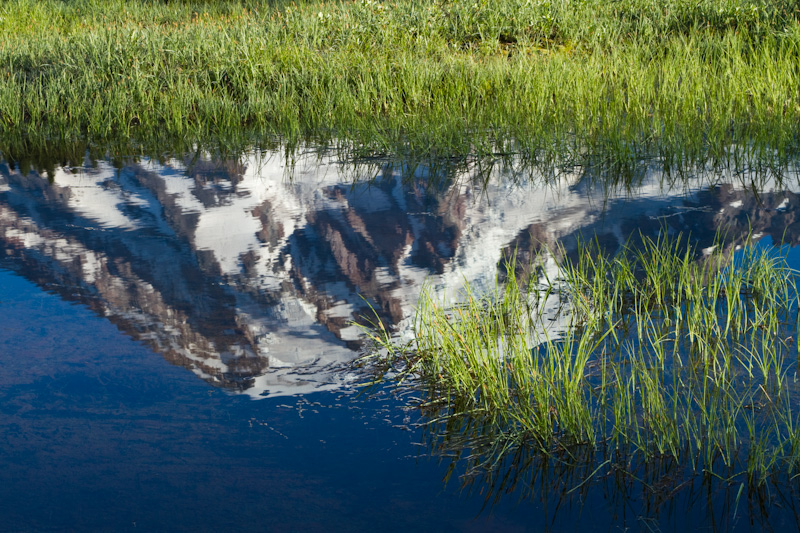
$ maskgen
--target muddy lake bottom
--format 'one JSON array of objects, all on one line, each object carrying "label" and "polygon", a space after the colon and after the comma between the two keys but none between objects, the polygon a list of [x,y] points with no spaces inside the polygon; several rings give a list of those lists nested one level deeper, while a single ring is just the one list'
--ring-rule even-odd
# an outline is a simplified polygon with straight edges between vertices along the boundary
[{"label": "muddy lake bottom", "polygon": [[[520,483],[499,495],[480,478],[463,487],[464,463],[452,464],[427,446],[420,414],[389,385],[364,395],[357,386],[361,377],[348,364],[358,353],[357,331],[350,322],[372,305],[384,321],[402,330],[424,282],[445,294],[466,278],[477,287],[491,287],[504,250],[525,250],[534,235],[546,242],[574,243],[579,234],[595,236],[609,246],[633,232],[691,231],[701,247],[713,245],[714,234],[721,229],[770,242],[800,240],[794,214],[800,209],[797,180],[767,181],[758,193],[720,179],[679,185],[674,193],[660,188],[658,170],[645,170],[639,188],[610,196],[578,173],[563,188],[497,180],[485,189],[452,175],[433,182],[421,175],[410,181],[384,170],[370,186],[348,183],[335,160],[297,166],[291,181],[279,157],[230,161],[132,161],[116,168],[105,161],[39,175],[0,162],[0,387],[0,494],[4,512],[0,530],[466,531],[795,530],[800,526],[796,483],[770,485],[753,496],[738,483],[707,483],[679,468],[666,474],[663,492],[644,487],[631,477],[529,483],[530,472],[519,471]],[[791,267],[800,267],[796,248],[786,255]]]}]

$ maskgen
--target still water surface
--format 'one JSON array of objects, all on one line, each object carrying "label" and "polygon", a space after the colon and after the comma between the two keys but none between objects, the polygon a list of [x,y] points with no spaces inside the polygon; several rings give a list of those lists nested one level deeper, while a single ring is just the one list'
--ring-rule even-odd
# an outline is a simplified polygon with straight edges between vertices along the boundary
[{"label": "still water surface", "polygon": [[[371,183],[354,182],[351,170],[330,155],[311,153],[290,165],[278,154],[258,153],[230,161],[197,156],[159,162],[143,159],[116,166],[103,161],[47,172],[22,172],[14,163],[0,163],[0,395],[2,529],[371,530],[478,530],[518,531],[698,527],[714,529],[749,528],[753,515],[741,500],[738,513],[725,493],[708,498],[700,486],[680,491],[659,509],[646,508],[633,493],[621,498],[604,487],[566,499],[513,494],[485,507],[486,486],[459,491],[458,472],[444,485],[449,464],[430,458],[415,424],[419,417],[388,391],[358,395],[359,374],[349,366],[361,347],[359,323],[372,314],[407,335],[416,297],[427,282],[441,295],[456,296],[466,280],[478,291],[493,288],[501,259],[514,252],[528,258],[543,244],[573,247],[579,238],[594,237],[612,250],[637,230],[653,236],[662,231],[688,231],[701,246],[712,246],[717,229],[726,230],[732,247],[747,237],[793,243],[800,241],[798,177],[702,172],[676,183],[657,168],[644,165],[629,187],[609,187],[580,167],[555,176],[496,171],[487,180],[471,171],[377,165]],[[797,528],[790,499],[769,499],[768,524]]]}]

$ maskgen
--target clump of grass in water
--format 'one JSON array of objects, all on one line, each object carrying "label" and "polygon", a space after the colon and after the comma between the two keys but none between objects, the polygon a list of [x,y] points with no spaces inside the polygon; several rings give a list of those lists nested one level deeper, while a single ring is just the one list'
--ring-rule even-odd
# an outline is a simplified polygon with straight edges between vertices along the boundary
[{"label": "clump of grass in water", "polygon": [[[750,241],[736,255],[717,247],[705,256],[678,237],[660,236],[656,241],[643,236],[639,245],[629,244],[612,257],[591,243],[584,244],[576,258],[561,261],[561,280],[547,280],[542,287],[521,286],[514,276],[490,298],[480,298],[468,291],[462,304],[450,306],[424,291],[415,317],[415,340],[407,346],[396,345],[385,331],[372,333],[388,364],[425,393],[421,406],[429,416],[430,439],[452,451],[455,445],[471,450],[475,467],[497,465],[509,451],[523,447],[543,457],[570,463],[596,458],[624,457],[645,463],[670,457],[694,470],[728,477],[743,474],[752,487],[761,485],[777,469],[791,475],[798,470],[797,452],[800,439],[796,386],[798,293],[794,273],[780,256],[756,249]],[[549,332],[541,311],[553,293],[566,303],[569,315],[562,332]]]}]

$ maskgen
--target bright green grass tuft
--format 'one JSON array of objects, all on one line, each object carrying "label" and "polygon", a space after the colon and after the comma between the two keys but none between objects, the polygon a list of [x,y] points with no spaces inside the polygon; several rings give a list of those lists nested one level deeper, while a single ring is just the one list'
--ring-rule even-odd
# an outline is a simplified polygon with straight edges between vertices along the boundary
[{"label": "bright green grass tuft", "polygon": [[[456,307],[437,301],[428,290],[422,294],[415,321],[415,341],[401,347],[382,330],[371,335],[382,351],[378,357],[424,395],[420,406],[428,413],[431,439],[470,449],[483,467],[499,463],[508,451],[523,447],[544,458],[556,457],[573,465],[586,458],[621,456],[647,463],[669,457],[698,471],[741,473],[756,487],[777,471],[794,475],[800,466],[796,454],[799,442],[797,373],[798,297],[795,273],[787,267],[783,258],[747,245],[734,255],[719,247],[704,256],[676,236],[643,240],[610,257],[588,242],[573,259],[562,259],[560,280],[543,278],[540,285],[521,290],[514,278],[490,297],[477,297],[469,292]],[[558,329],[541,311],[557,294],[568,316]]]}]

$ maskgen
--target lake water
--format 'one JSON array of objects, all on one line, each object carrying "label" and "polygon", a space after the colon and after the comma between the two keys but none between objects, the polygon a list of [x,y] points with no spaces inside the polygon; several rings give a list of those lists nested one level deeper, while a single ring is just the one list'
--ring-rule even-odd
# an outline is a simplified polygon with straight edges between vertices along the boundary
[{"label": "lake water", "polygon": [[735,169],[725,173],[700,169],[678,180],[651,164],[643,164],[626,186],[612,186],[588,169],[573,168],[556,175],[497,170],[488,176],[466,169],[379,164],[365,168],[372,181],[356,181],[352,167],[323,152],[310,151],[289,164],[279,153],[254,153],[229,161],[199,155],[163,161],[140,159],[118,164],[102,161],[44,172],[23,171],[13,163],[0,163],[0,415],[2,530],[360,530],[502,531],[660,529],[749,529],[751,525],[798,528],[796,490],[789,486],[754,500],[718,486],[685,485],[666,498],[643,498],[635,484],[619,489],[607,482],[568,495],[538,490],[534,481],[487,505],[492,489],[477,482],[462,490],[458,462],[448,483],[443,482],[450,466],[425,448],[418,415],[388,389],[359,395],[362,376],[349,364],[361,350],[361,330],[356,324],[374,316],[408,336],[416,297],[426,284],[443,297],[457,297],[467,280],[476,291],[491,290],[504,256],[531,257],[542,243],[573,249],[581,238],[594,238],[613,250],[633,233],[686,232],[703,248],[712,247],[717,230],[726,232],[727,245],[736,247],[749,238],[794,244],[800,241],[800,183],[795,172],[778,177]]}]

